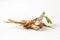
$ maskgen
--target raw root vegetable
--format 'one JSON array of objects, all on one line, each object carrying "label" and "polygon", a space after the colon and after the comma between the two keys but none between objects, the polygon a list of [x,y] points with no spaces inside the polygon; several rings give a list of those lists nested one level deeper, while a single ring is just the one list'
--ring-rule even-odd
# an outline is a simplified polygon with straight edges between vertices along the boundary
[{"label": "raw root vegetable", "polygon": [[45,17],[47,21],[48,23],[52,23],[52,21],[46,16],[45,16],[45,12],[43,12],[40,16],[34,19],[30,20],[26,20],[16,21],[9,19],[8,20],[6,23],[13,23],[22,25],[23,27],[27,29],[31,29],[38,30],[40,28],[47,27],[51,27],[49,26],[48,26],[44,23],[42,21],[43,18]]}]

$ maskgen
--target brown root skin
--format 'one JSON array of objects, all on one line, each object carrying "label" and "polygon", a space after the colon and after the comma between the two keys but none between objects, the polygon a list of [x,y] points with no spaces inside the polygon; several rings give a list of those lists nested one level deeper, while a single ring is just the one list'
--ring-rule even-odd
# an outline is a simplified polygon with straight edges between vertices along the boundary
[{"label": "brown root skin", "polygon": [[[37,17],[36,19],[30,20],[24,20],[20,21],[20,22],[9,19],[8,20],[6,23],[10,23],[21,24],[24,28],[29,29],[31,28],[32,29],[31,25],[34,24],[35,24]],[[33,27],[33,29],[34,29],[34,28]]]},{"label": "brown root skin", "polygon": [[39,28],[43,28],[43,27],[47,25],[42,22],[38,25],[35,24],[36,20],[37,19],[31,20],[24,20],[20,21],[20,22],[9,19],[8,18],[8,22],[6,23],[10,23],[21,24],[24,28],[29,29],[33,29],[38,30]]},{"label": "brown root skin", "polygon": [[39,26],[38,26],[34,24],[33,25],[32,23],[31,28],[35,30],[39,30]]},{"label": "brown root skin", "polygon": [[53,28],[49,26],[42,22],[38,25],[36,26],[40,26],[38,27],[42,28],[44,27]]},{"label": "brown root skin", "polygon": [[38,25],[41,29],[42,28],[47,25],[43,23],[43,22]]},{"label": "brown root skin", "polygon": [[34,20],[27,20],[25,25],[23,24],[22,23],[23,27],[24,27],[28,29],[31,29],[29,28],[33,29],[32,28],[31,25],[34,24],[35,24],[36,20],[37,19],[32,19]]},{"label": "brown root skin", "polygon": [[5,22],[7,23],[11,23],[20,24],[26,24],[26,22],[27,21],[23,20],[19,22],[20,21],[15,21],[11,19],[7,19],[9,20]]}]

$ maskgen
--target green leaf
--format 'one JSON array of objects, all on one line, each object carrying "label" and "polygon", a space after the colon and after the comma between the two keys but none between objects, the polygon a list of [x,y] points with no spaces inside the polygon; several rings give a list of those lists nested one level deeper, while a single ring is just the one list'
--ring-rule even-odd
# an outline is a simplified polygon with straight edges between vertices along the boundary
[{"label": "green leaf", "polygon": [[52,24],[52,21],[48,18],[50,17],[45,16],[46,19],[48,23]]}]

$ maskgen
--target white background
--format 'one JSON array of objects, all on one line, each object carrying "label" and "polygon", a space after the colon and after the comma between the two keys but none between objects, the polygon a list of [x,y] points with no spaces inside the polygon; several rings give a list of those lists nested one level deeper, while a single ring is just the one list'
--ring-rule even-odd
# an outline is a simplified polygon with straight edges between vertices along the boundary
[{"label": "white background", "polygon": [[[59,26],[60,22],[60,0],[0,0],[0,40],[60,40],[60,24]],[[52,25],[51,23],[51,27],[55,28],[54,29],[50,28],[44,28],[37,31],[35,30],[28,30],[20,28],[22,26],[14,24],[10,24],[4,23],[5,20],[6,22],[8,18],[15,20],[19,21],[18,20],[26,19],[30,19],[35,18],[39,16],[40,16],[40,15],[44,10],[46,14],[47,15],[52,19],[53,23]]]}]

